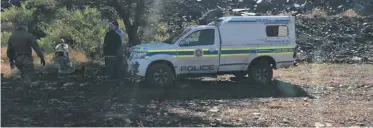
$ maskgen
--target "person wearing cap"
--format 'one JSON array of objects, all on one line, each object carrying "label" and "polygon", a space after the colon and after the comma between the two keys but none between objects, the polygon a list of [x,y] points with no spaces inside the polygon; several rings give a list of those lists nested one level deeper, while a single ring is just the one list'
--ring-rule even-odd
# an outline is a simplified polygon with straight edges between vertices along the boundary
[{"label": "person wearing cap", "polygon": [[41,60],[41,64],[45,67],[45,62],[43,53],[36,41],[36,39],[32,34],[28,32],[28,27],[24,24],[22,24],[17,26],[16,30],[13,32],[9,38],[8,42],[7,55],[9,59],[10,65],[15,64],[15,66],[19,69],[21,73],[22,83],[26,85],[30,85],[32,81],[32,78],[35,73],[31,47],[33,49]]},{"label": "person wearing cap", "polygon": [[124,36],[122,37],[121,34],[118,34],[118,23],[115,21],[109,25],[109,30],[106,34],[104,39],[103,50],[104,55],[105,59],[105,69],[106,75],[107,75],[113,78],[118,78],[120,74],[121,69],[122,55],[122,39]]}]

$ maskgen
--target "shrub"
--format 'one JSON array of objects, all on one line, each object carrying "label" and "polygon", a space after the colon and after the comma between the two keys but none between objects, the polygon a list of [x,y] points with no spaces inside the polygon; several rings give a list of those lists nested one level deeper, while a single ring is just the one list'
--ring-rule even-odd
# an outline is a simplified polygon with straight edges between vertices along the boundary
[{"label": "shrub", "polygon": [[57,14],[57,19],[53,23],[46,26],[43,30],[47,35],[46,37],[39,40],[40,45],[47,51],[53,50],[54,47],[61,37],[65,37],[71,39],[71,45],[75,50],[79,50],[83,51],[88,54],[96,54],[96,55],[101,53],[101,47],[103,43],[104,36],[107,28],[107,21],[101,19],[101,17],[97,9],[91,8],[87,8],[82,11],[75,9],[70,11],[65,8],[59,10]]},{"label": "shrub", "polygon": [[[7,24],[9,25],[13,25],[9,27],[15,28],[14,27],[14,25],[16,25],[20,23],[30,23],[32,20],[34,16],[34,13],[35,9],[27,9],[25,5],[23,3],[21,7],[19,7],[13,6],[7,9],[3,12],[2,11],[1,17],[1,21],[2,23],[6,23],[9,22],[13,24]],[[3,29],[2,30],[3,32]]]},{"label": "shrub", "polygon": [[313,9],[310,13],[310,14],[307,15],[312,18],[317,17],[326,17],[327,15],[326,11],[322,9],[318,8]]},{"label": "shrub", "polygon": [[359,15],[354,11],[356,10],[350,9],[346,10],[345,13],[344,11],[342,15],[345,17],[356,17]]},{"label": "shrub", "polygon": [[166,40],[169,36],[169,34],[167,32],[167,26],[164,24],[158,24],[157,27],[156,33],[154,37],[154,40],[157,41],[162,41]]},{"label": "shrub", "polygon": [[1,32],[1,45],[2,47],[6,47],[8,42],[8,40],[11,34],[11,32]]}]

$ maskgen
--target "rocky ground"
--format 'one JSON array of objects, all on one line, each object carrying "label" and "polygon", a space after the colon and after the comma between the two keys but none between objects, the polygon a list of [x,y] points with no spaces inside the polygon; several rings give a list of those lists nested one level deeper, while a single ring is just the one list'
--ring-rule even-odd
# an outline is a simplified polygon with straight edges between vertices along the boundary
[{"label": "rocky ground", "polygon": [[328,62],[333,62],[341,61],[346,62],[350,60],[361,60],[362,61],[373,60],[373,17],[371,16],[362,17],[357,15],[353,13],[340,14],[342,15],[329,16],[315,15],[320,17],[310,18],[306,16],[301,16],[297,17],[296,24],[297,43],[299,47],[298,52],[308,56],[319,62],[321,61]]},{"label": "rocky ground", "polygon": [[40,81],[35,82],[30,89],[28,97],[22,97],[22,93],[16,90],[19,83],[19,78],[2,79],[1,90],[2,126],[299,126],[373,126],[373,79],[373,65],[338,65],[316,64],[303,64],[298,67],[278,70],[275,73],[276,81],[271,85],[263,86],[249,85],[237,82],[230,76],[223,76],[216,78],[205,78],[183,81],[178,88],[166,90],[149,87],[143,84],[130,82],[126,80],[120,81],[112,81],[97,75],[89,74],[85,76],[64,76],[58,77],[42,74],[40,76]]}]

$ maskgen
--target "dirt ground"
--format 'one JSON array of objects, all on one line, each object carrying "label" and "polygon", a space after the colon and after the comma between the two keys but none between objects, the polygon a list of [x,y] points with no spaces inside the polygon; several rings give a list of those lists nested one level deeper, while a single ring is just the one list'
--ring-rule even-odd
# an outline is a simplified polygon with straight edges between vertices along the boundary
[{"label": "dirt ground", "polygon": [[39,81],[35,82],[29,90],[28,96],[22,96],[23,92],[15,90],[19,85],[19,78],[14,77],[3,79],[1,85],[1,126],[227,126],[254,126],[258,127],[273,126],[293,126],[297,127],[330,126],[356,126],[373,127],[373,74],[373,65],[339,65],[317,64],[303,64],[298,67],[294,67],[275,71],[275,80],[273,84],[264,86],[250,85],[235,81],[233,77],[228,75],[215,78],[206,78],[187,80],[181,82],[179,87],[165,90],[150,87],[144,84],[131,82],[129,80],[117,81],[110,80],[93,73],[86,76],[58,76],[43,74],[39,75]]}]

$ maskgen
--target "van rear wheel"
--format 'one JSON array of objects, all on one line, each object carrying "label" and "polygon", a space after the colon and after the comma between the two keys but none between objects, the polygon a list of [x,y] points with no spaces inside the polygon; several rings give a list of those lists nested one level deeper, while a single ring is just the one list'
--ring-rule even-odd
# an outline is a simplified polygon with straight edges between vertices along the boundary
[{"label": "van rear wheel", "polygon": [[174,73],[171,68],[167,65],[163,64],[155,64],[151,66],[148,71],[146,77],[146,81],[147,79],[148,84],[159,87],[167,87],[172,85],[174,81]]},{"label": "van rear wheel", "polygon": [[266,85],[271,83],[273,76],[273,70],[270,64],[267,60],[263,59],[262,60],[258,60],[253,62],[249,67],[248,73],[249,77],[249,80],[255,84],[259,84]]}]

